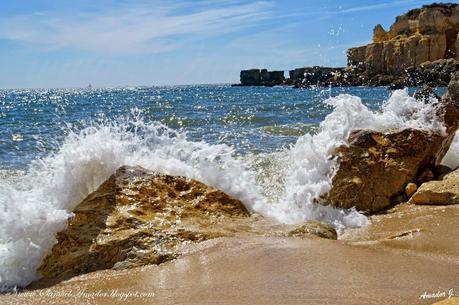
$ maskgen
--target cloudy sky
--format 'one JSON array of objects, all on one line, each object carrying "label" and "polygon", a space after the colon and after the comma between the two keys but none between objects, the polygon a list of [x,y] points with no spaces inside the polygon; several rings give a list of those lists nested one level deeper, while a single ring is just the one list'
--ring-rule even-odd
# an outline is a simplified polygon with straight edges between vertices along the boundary
[{"label": "cloudy sky", "polygon": [[61,0],[0,0],[0,88],[86,87],[90,82],[93,86],[163,85],[217,83],[238,83],[239,70],[256,67],[284,70],[310,65],[341,66],[346,64],[346,48],[367,43],[371,40],[373,27],[379,22],[387,29],[398,14],[433,1],[403,0],[382,1],[362,0],[311,0],[257,1],[222,0]]}]

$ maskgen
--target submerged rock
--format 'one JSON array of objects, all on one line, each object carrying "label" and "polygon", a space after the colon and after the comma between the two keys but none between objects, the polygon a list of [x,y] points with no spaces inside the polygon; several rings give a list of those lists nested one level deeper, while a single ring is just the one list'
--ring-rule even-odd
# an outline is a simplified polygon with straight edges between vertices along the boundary
[{"label": "submerged rock", "polygon": [[456,170],[446,175],[441,181],[433,181],[427,182],[422,184],[417,191],[411,198],[408,203],[411,203],[421,205],[440,205],[459,204],[459,170]]},{"label": "submerged rock", "polygon": [[323,238],[337,240],[337,233],[333,226],[314,220],[310,220],[298,226],[294,229],[287,232],[287,236],[292,237],[303,237],[313,235]]},{"label": "submerged rock", "polygon": [[177,257],[181,252],[180,247],[188,243],[196,242],[232,234],[219,228],[219,224],[228,219],[247,218],[249,213],[241,202],[218,190],[192,179],[159,174],[139,167],[129,167],[125,166],[120,168],[94,192],[88,196],[74,210],[74,217],[69,220],[68,227],[57,234],[57,242],[37,270],[44,278],[67,278],[75,275],[108,268],[128,268],[140,265],[160,263]]},{"label": "submerged rock", "polygon": [[[369,130],[356,130],[352,132],[348,139],[349,146],[340,146],[336,151],[339,167],[332,181],[332,188],[321,201],[342,208],[355,208],[360,211],[369,212],[375,212],[386,208],[394,204],[407,200],[405,191],[408,184],[415,181],[425,182],[426,179],[433,179],[432,169],[439,164],[449,148],[458,126],[458,114],[449,96],[439,99],[436,105],[438,119],[445,125],[445,133],[412,129],[407,129],[384,132]],[[425,99],[424,102],[432,102],[432,99]]]}]

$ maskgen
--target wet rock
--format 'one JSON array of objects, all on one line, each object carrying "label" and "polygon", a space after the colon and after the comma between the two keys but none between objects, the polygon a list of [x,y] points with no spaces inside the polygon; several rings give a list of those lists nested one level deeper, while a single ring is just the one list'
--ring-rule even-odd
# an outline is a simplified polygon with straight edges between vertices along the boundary
[{"label": "wet rock", "polygon": [[223,222],[248,217],[249,213],[241,202],[218,190],[192,179],[159,174],[139,167],[129,167],[125,166],[120,168],[94,192],[91,194],[74,209],[74,217],[69,220],[67,228],[57,234],[57,242],[37,270],[44,278],[67,278],[75,275],[102,269],[117,268],[121,269],[148,264],[158,264],[176,257],[181,253],[181,249],[184,245],[209,239],[233,234],[218,226]]},{"label": "wet rock", "polygon": [[453,75],[453,76],[448,86],[448,94],[456,108],[459,109],[459,71]]},{"label": "wet rock", "polygon": [[448,139],[441,135],[413,129],[407,129],[389,134],[367,130],[354,131],[349,138],[349,146],[340,147],[337,152],[339,156],[339,168],[332,181],[332,188],[325,200],[335,206],[346,208],[355,207],[359,211],[374,212],[389,207],[395,200],[397,196],[404,192],[405,186],[414,180],[419,169],[428,167],[437,162],[444,153],[439,151],[443,144]]},{"label": "wet rock", "polygon": [[[385,133],[369,130],[357,130],[352,132],[348,139],[349,146],[340,146],[336,152],[338,159],[339,167],[332,181],[332,187],[328,194],[321,198],[321,202],[343,208],[355,208],[360,211],[367,212],[375,212],[389,207],[394,204],[406,201],[405,188],[408,183],[421,179],[433,179],[433,175],[430,169],[439,164],[449,147],[458,127],[458,114],[451,102],[450,98],[446,96],[439,100],[437,114],[447,129],[445,133],[438,133],[413,129],[390,131]],[[431,99],[427,99],[423,102],[435,102]]]},{"label": "wet rock", "polygon": [[440,181],[432,181],[424,183],[418,188],[417,192],[413,195],[409,201],[411,203],[421,205],[440,205],[459,204],[459,169],[448,174]]},{"label": "wet rock", "polygon": [[296,228],[292,230],[287,232],[287,236],[292,237],[303,237],[313,235],[323,238],[332,239],[337,240],[337,233],[333,226],[315,220],[307,221],[301,225],[297,226]]},{"label": "wet rock", "polygon": [[407,184],[405,188],[405,194],[409,197],[410,197],[415,193],[417,189],[417,185],[415,183],[411,183],[411,182]]},{"label": "wet rock", "polygon": [[299,88],[301,87],[320,86],[324,86],[330,84],[330,80],[338,73],[342,73],[340,72],[344,69],[342,68],[322,67],[318,66],[311,67],[306,67],[294,69],[289,71],[289,84]]}]

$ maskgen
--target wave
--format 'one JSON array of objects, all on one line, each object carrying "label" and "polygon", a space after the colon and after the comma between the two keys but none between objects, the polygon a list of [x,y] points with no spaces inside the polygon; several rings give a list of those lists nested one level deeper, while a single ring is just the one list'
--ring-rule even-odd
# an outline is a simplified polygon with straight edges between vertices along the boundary
[{"label": "wave", "polygon": [[351,130],[359,128],[372,128],[380,130],[405,127],[411,127],[441,131],[445,128],[436,120],[433,107],[414,100],[406,91],[395,91],[380,112],[371,112],[356,96],[344,95],[328,99],[326,103],[334,107],[334,111],[320,124],[318,133],[300,136],[296,144],[279,152],[267,154],[236,156],[232,147],[222,144],[213,145],[203,142],[188,141],[186,134],[171,129],[159,123],[146,122],[137,110],[117,120],[105,120],[92,124],[81,130],[65,130],[68,135],[58,151],[33,162],[25,173],[0,176],[0,284],[6,287],[26,285],[37,277],[35,270],[55,242],[55,234],[64,228],[73,208],[113,173],[120,165],[137,165],[164,173],[190,177],[220,189],[242,201],[251,210],[285,223],[297,223],[309,219],[318,219],[333,224],[338,230],[365,225],[368,219],[354,210],[345,210],[315,204],[315,200],[330,189],[332,178],[337,168],[336,159],[332,157],[334,150],[341,145],[347,145],[346,140]]},{"label": "wave", "polygon": [[318,128],[318,124],[311,123],[307,124],[297,123],[295,124],[277,125],[265,126],[261,128],[264,133],[277,136],[301,136],[307,133],[315,133]]}]

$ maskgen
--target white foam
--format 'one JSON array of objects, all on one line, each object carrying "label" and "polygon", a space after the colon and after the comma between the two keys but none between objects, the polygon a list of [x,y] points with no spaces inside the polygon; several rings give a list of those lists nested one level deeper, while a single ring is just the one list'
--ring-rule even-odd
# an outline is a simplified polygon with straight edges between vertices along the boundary
[{"label": "white foam", "polygon": [[[248,208],[283,222],[293,223],[309,219],[320,219],[334,224],[337,228],[361,226],[367,222],[366,217],[352,210],[341,210],[314,204],[314,200],[330,189],[332,176],[336,168],[336,160],[331,157],[335,148],[346,143],[347,136],[355,128],[369,128],[382,129],[411,127],[442,131],[443,127],[436,122],[432,106],[425,105],[408,96],[407,91],[396,91],[385,105],[381,113],[374,113],[364,106],[358,97],[341,95],[326,101],[336,109],[320,124],[320,132],[313,136],[308,134],[299,138],[297,143],[291,149],[275,154],[242,159],[234,157],[233,149],[225,145],[212,145],[202,142],[191,142],[186,139],[186,135],[167,128],[160,124],[146,123],[135,114],[119,121],[110,121],[92,125],[79,132],[70,132],[59,151],[33,163],[25,174],[14,177],[14,184],[0,179],[0,286],[25,286],[36,278],[35,270],[55,241],[55,233],[64,228],[74,206],[95,189],[121,165],[138,165],[165,173],[190,177],[221,189],[244,202]],[[272,165],[255,166],[261,158]],[[277,173],[269,178],[259,178],[269,174],[270,169]]]},{"label": "white foam", "polygon": [[316,199],[330,190],[333,176],[337,169],[337,162],[333,155],[336,148],[342,145],[347,145],[347,139],[351,131],[364,128],[382,131],[388,131],[403,128],[416,128],[441,133],[445,131],[444,126],[436,119],[436,100],[431,100],[429,104],[421,102],[408,95],[408,90],[396,90],[379,112],[373,112],[364,105],[359,97],[344,94],[330,98],[325,102],[334,107],[333,112],[327,116],[320,126],[320,131],[315,135],[307,134],[299,138],[295,146],[289,151],[288,166],[285,176],[284,194],[278,199],[277,208],[276,217],[283,222],[294,223],[309,219],[318,219],[334,224],[337,228],[361,226],[367,223],[367,218],[353,210],[342,210],[327,206],[318,205],[314,203]]}]

